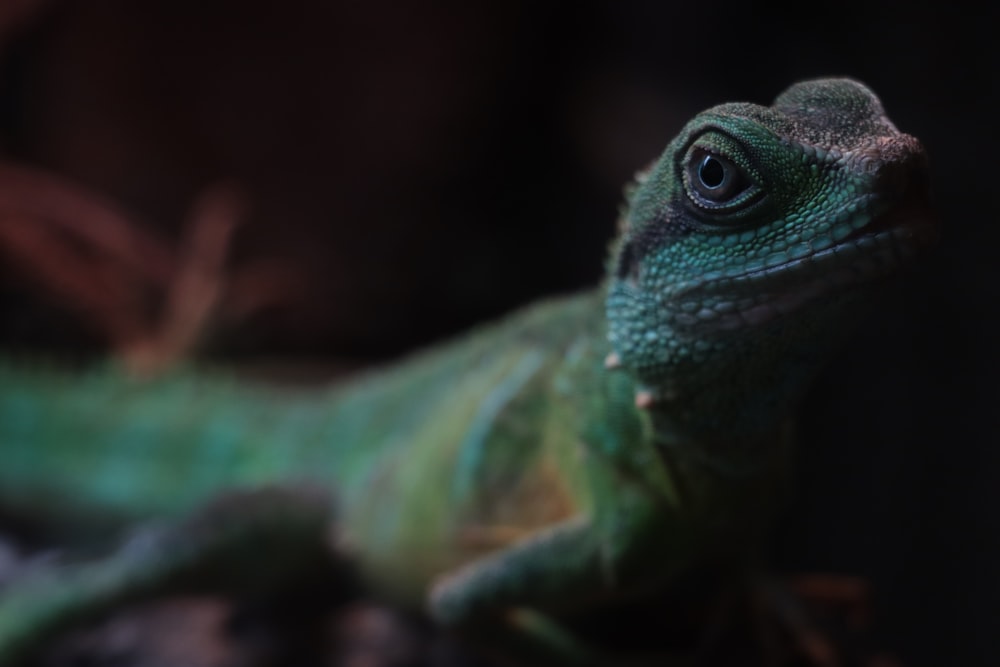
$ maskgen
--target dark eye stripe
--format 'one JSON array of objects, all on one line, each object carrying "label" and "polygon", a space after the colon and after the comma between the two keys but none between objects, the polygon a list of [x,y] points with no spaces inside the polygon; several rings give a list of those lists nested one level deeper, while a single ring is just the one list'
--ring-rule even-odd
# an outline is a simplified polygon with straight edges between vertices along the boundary
[{"label": "dark eye stripe", "polygon": [[724,188],[731,179],[732,172],[731,165],[727,165],[724,161],[714,155],[708,154],[703,158],[698,166],[698,180],[701,186],[710,190],[715,190]]}]

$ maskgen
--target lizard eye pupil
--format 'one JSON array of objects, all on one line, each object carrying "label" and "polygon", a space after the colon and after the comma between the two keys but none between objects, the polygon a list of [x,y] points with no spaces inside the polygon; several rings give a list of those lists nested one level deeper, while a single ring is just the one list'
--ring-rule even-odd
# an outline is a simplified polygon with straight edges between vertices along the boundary
[{"label": "lizard eye pupil", "polygon": [[708,189],[715,189],[721,187],[724,183],[727,175],[726,168],[719,159],[712,155],[706,155],[698,167],[698,174],[701,185]]},{"label": "lizard eye pupil", "polygon": [[695,203],[704,208],[715,209],[735,203],[753,184],[742,168],[723,155],[701,148],[695,148],[690,155],[687,168],[686,180],[690,197]]}]

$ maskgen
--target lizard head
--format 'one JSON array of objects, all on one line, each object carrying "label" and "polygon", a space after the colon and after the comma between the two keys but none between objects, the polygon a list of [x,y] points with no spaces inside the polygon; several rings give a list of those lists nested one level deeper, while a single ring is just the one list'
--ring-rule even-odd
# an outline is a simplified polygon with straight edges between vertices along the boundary
[{"label": "lizard head", "polygon": [[[875,95],[865,86],[844,78],[800,82],[782,93],[770,108],[742,102],[712,107],[689,122],[650,169],[633,185],[622,221],[622,234],[613,251],[606,304],[613,358],[632,373],[647,404],[698,399],[741,401],[764,422],[794,398],[796,380],[820,364],[823,342],[844,328],[842,324],[870,290],[934,237],[935,224],[928,202],[927,160],[920,141],[895,129]],[[730,404],[718,413],[734,415]]]}]

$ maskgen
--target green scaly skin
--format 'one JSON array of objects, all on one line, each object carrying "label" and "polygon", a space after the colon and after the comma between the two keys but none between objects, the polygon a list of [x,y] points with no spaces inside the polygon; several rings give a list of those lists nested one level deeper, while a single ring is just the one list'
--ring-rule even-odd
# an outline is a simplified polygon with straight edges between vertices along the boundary
[{"label": "green scaly skin", "polygon": [[[455,342],[343,386],[308,393],[247,386],[190,371],[142,384],[104,368],[79,375],[9,363],[0,368],[0,504],[91,535],[88,521],[98,518],[102,527],[154,525],[106,558],[26,574],[0,591],[0,665],[15,664],[60,628],[126,601],[147,596],[215,562],[220,586],[249,588],[239,575],[279,583],[323,536],[356,561],[372,587],[402,604],[426,608],[438,622],[499,648],[515,661],[545,664],[627,664],[621,656],[605,656],[559,625],[567,612],[600,609],[631,598],[657,594],[695,563],[721,558],[740,559],[765,526],[773,492],[787,460],[786,419],[811,377],[884,279],[935,235],[927,200],[926,156],[917,140],[896,130],[869,89],[849,80],[819,80],[793,85],[769,107],[743,103],[720,105],[694,117],[631,189],[605,286],[593,293],[542,303]],[[236,502],[209,502],[225,490]]]}]

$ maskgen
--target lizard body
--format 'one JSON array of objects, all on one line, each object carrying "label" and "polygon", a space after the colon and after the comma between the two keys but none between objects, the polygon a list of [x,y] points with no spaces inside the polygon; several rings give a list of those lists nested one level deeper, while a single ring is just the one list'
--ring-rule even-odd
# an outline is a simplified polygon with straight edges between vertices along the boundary
[{"label": "lizard body", "polygon": [[[567,353],[590,359],[583,348],[594,344],[601,304],[593,294],[557,303],[546,303],[503,325],[486,328],[460,342],[342,386],[316,391],[239,384],[225,377],[181,372],[155,380],[130,380],[113,369],[99,368],[83,375],[8,365],[0,374],[6,389],[0,402],[6,462],[0,473],[0,503],[59,518],[69,506],[125,524],[192,511],[223,489],[295,482],[334,489],[347,544],[371,545],[372,558],[405,551],[417,582],[489,548],[488,532],[507,541],[581,509],[585,486],[565,457],[576,455],[577,444],[567,416],[550,413],[545,397],[559,384],[566,390],[581,386],[585,372],[560,364]],[[519,491],[545,505],[518,506]],[[549,332],[553,311],[566,328]],[[412,517],[395,512],[400,506],[411,507]],[[427,419],[433,414],[452,414],[449,420]],[[36,442],[61,444],[39,451]],[[481,538],[461,537],[478,527]],[[100,447],[77,445],[99,441]]]},{"label": "lizard body", "polygon": [[[356,560],[372,585],[403,603],[427,607],[438,621],[470,633],[485,628],[518,658],[553,664],[602,664],[597,654],[550,622],[568,613],[657,592],[692,564],[719,556],[736,558],[758,538],[787,459],[786,418],[808,382],[879,283],[934,236],[926,189],[926,158],[917,140],[896,130],[869,89],[847,79],[797,83],[768,107],[744,103],[719,105],[695,117],[632,188],[609,263],[607,283],[592,293],[543,303],[391,368],[324,391],[296,392],[241,386],[220,378],[183,372],[145,384],[100,369],[81,376],[7,363],[0,368],[0,503],[57,516],[99,514],[128,524],[157,518],[167,523],[154,552],[129,549],[67,575],[61,597],[44,577],[14,582],[0,592],[0,657],[19,657],[66,620],[140,594],[221,548],[226,530],[191,530],[188,522],[221,491],[306,484],[329,491],[332,499],[313,527],[333,524],[334,541]],[[266,535],[275,521],[255,520],[252,502],[242,514],[224,515],[253,535]]]}]

